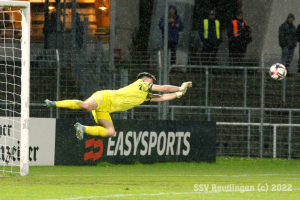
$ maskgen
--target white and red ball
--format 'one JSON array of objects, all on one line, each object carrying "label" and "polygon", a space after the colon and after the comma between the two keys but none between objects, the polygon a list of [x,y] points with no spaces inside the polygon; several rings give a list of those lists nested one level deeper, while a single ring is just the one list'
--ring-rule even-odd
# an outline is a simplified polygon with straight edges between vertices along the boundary
[{"label": "white and red ball", "polygon": [[287,73],[286,67],[282,64],[278,63],[274,64],[270,67],[269,73],[271,77],[275,80],[282,80],[284,77],[285,79],[285,77]]}]

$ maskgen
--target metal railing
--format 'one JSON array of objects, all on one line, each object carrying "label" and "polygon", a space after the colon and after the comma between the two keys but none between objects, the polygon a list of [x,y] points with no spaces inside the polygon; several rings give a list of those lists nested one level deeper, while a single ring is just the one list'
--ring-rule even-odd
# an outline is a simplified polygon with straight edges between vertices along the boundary
[{"label": "metal railing", "polygon": [[[193,85],[183,97],[167,103],[165,107],[152,104],[139,106],[123,114],[112,113],[112,119],[122,118],[143,119],[161,119],[161,112],[165,108],[167,119],[178,120],[209,120],[218,122],[217,145],[217,155],[224,155],[270,157],[274,157],[274,131],[276,131],[276,157],[293,158],[299,158],[300,148],[298,124],[300,120],[300,112],[298,102],[300,76],[290,76],[283,80],[287,82],[271,80],[266,69],[262,72],[260,65],[255,66],[256,61],[251,67],[248,61],[246,64],[241,66],[217,65],[171,65],[168,71],[168,84],[179,85],[183,82],[189,80],[193,81]],[[70,53],[66,52],[62,54],[56,51],[45,53],[32,52],[31,97],[31,117],[82,118],[93,118],[90,114],[85,112],[65,109],[49,109],[44,106],[43,101],[47,98],[52,100],[67,99],[77,99],[84,100],[95,91],[105,89],[117,89],[123,85],[125,79],[129,83],[136,80],[136,74],[142,71],[148,71],[157,77],[158,83],[162,82],[159,64],[162,60],[158,52],[131,52],[131,59],[125,60],[121,57],[115,57],[115,71],[110,71],[106,57],[100,51],[98,47],[88,53],[84,52]],[[273,56],[273,59],[264,59],[264,66],[270,66],[271,60],[276,60]],[[124,69],[127,73],[120,73]],[[226,58],[223,59],[225,65]],[[261,92],[262,87],[265,91]],[[272,131],[269,126],[273,127]],[[229,123],[227,125],[221,123]]]},{"label": "metal railing", "polygon": [[[300,127],[300,124],[278,124],[262,123],[264,124],[256,123],[236,123],[220,122],[215,123],[220,126],[228,125],[229,126],[246,126],[248,127],[247,144],[247,155],[249,159],[250,157],[251,152],[250,143],[250,136],[251,138],[250,130],[250,126],[262,126],[260,125],[267,126],[272,126],[273,128],[273,158],[276,158],[277,156],[277,127],[289,127],[288,142],[288,159],[291,159],[292,149],[292,142],[291,131],[290,127]],[[264,150],[259,150],[262,151]],[[262,146],[261,144],[260,146]]]},{"label": "metal railing", "polygon": [[[289,130],[281,130],[283,134],[287,135],[288,154],[287,158],[300,157],[300,155],[294,154],[292,157],[292,143],[296,143],[295,152],[300,152],[299,146],[300,144],[300,134],[298,130],[294,130],[294,135],[296,140],[292,140],[292,127],[300,127],[300,124],[296,124],[299,121],[300,109],[269,108],[264,108],[262,112],[286,112],[285,116],[280,116],[276,121],[273,117],[274,122],[270,121],[272,123],[258,123],[260,119],[253,118],[253,115],[256,116],[255,114],[251,115],[251,111],[253,112],[257,111],[261,112],[261,108],[254,108],[232,107],[222,107],[190,106],[187,108],[184,106],[170,106],[171,118],[172,120],[176,119],[175,114],[177,110],[187,110],[185,109],[194,110],[206,110],[206,119],[209,121],[217,121],[217,126],[225,126],[223,125],[232,126],[247,126],[247,156],[250,157],[251,155],[250,143],[251,133],[251,126],[259,126],[260,130],[256,131],[259,132],[266,126],[273,126],[273,158],[276,158],[276,154],[277,150],[276,145],[277,131],[277,127],[289,127]],[[240,111],[247,111],[243,113],[237,113],[239,116],[239,122],[235,122],[235,120],[231,122],[223,122],[222,118],[216,117],[216,111],[213,116],[212,115],[211,110],[219,111],[223,110]],[[265,137],[264,134],[259,136],[255,142],[258,142],[259,146],[259,157],[270,156],[271,155],[264,155],[264,139],[259,137]],[[217,143],[223,143],[230,142],[223,139],[217,137]],[[231,136],[240,135],[240,130],[230,132]],[[241,147],[241,150],[245,149],[246,145],[243,147]],[[178,115],[183,112],[177,111]],[[205,120],[203,115],[201,120]],[[232,146],[228,145],[229,150]],[[217,154],[222,155],[221,151]],[[293,116],[293,113],[297,113],[297,114]],[[219,131],[218,134],[222,134]],[[271,134],[267,132],[266,134]],[[229,154],[234,152],[229,152]]]},{"label": "metal railing", "polygon": [[[197,120],[217,121],[212,116],[211,110],[219,111],[221,115],[223,110],[227,110],[236,111],[236,115],[245,115],[238,112],[239,111],[246,111],[245,118],[239,117],[241,122],[222,122],[221,120],[216,122],[217,126],[216,149],[217,156],[231,155],[234,156],[260,157],[260,152],[262,152],[262,157],[285,158],[291,159],[292,158],[300,158],[300,124],[294,123],[300,121],[300,109],[285,109],[267,108],[263,110],[266,112],[274,111],[279,112],[288,112],[287,116],[279,124],[277,120],[273,123],[257,123],[258,119],[254,118],[255,114],[251,115],[251,112],[260,111],[260,108],[225,107],[216,107],[194,106],[168,106],[168,110],[170,110],[171,120],[176,120],[176,109],[178,111],[177,115],[182,115],[186,117],[189,114],[184,114],[182,110],[190,110],[189,115],[199,115]],[[140,105],[128,111],[127,118],[134,119],[141,119],[141,110],[147,110],[149,115],[153,115],[153,119],[157,119],[159,106],[154,105]],[[266,127],[272,127],[272,129],[265,129],[263,137],[265,138],[261,140],[259,135],[261,126]],[[49,117],[54,117],[54,109],[50,108]],[[44,107],[44,104],[31,104],[31,106]],[[206,110],[207,112],[200,113],[196,110]],[[216,111],[213,116],[217,116]],[[258,129],[250,127],[260,127]],[[92,119],[92,116],[88,116]],[[284,129],[286,127],[289,129]]]}]

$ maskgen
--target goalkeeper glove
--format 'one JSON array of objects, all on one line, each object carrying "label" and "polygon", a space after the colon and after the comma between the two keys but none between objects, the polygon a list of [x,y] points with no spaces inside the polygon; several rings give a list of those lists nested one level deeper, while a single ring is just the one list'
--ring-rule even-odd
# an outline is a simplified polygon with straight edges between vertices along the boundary
[{"label": "goalkeeper glove", "polygon": [[185,92],[186,91],[182,92],[176,92],[177,98],[179,98],[183,96]]},{"label": "goalkeeper glove", "polygon": [[186,82],[182,83],[181,88],[180,86],[179,92],[181,92],[186,91],[188,87],[192,87],[192,82],[190,81],[188,82]]},{"label": "goalkeeper glove", "polygon": [[182,83],[182,84],[178,92],[176,92],[177,98],[179,98],[185,94],[187,90],[188,87],[192,87],[192,82],[186,82]]}]

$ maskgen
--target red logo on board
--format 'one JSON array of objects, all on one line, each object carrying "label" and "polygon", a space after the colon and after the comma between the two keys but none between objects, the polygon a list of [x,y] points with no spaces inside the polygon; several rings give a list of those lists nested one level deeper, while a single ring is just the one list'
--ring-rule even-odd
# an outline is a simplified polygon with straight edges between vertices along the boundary
[{"label": "red logo on board", "polygon": [[102,155],[103,151],[103,144],[102,140],[99,140],[101,139],[95,141],[95,138],[93,138],[91,139],[86,141],[85,143],[85,145],[86,143],[85,148],[90,148],[88,147],[94,146],[94,150],[95,148],[99,148],[99,151],[97,152],[91,151],[84,154],[84,161],[91,159],[93,159],[93,161],[100,159]]}]

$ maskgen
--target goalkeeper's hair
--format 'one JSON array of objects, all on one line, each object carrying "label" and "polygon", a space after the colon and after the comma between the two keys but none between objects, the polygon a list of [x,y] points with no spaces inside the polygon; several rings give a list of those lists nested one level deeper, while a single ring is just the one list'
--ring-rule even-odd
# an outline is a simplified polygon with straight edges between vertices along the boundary
[{"label": "goalkeeper's hair", "polygon": [[150,78],[154,80],[156,80],[155,76],[147,72],[142,72],[137,75],[137,79],[141,79],[145,77]]}]

